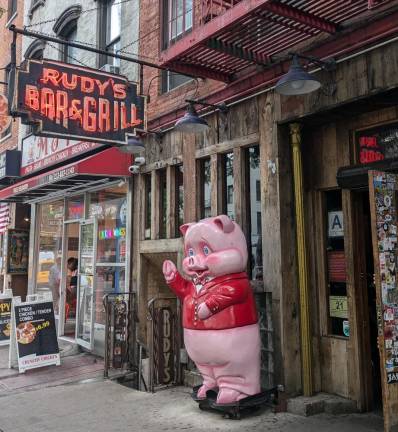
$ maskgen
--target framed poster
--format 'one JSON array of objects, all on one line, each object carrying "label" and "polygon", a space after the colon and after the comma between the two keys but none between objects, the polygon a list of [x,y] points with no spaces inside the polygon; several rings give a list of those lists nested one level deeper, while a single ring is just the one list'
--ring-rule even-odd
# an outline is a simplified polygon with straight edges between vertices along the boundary
[{"label": "framed poster", "polygon": [[29,239],[29,231],[25,230],[10,229],[8,232],[8,246],[7,273],[14,274],[27,274],[28,272]]}]

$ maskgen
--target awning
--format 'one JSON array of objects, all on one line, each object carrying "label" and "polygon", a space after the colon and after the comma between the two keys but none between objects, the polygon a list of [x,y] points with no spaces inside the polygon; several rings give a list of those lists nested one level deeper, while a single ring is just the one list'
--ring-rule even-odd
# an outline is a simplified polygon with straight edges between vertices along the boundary
[{"label": "awning", "polygon": [[110,148],[101,152],[74,163],[55,169],[16,183],[10,186],[0,190],[0,201],[17,202],[24,202],[53,195],[59,193],[70,191],[77,192],[97,183],[104,182],[130,176],[130,173],[128,169],[132,162],[131,155],[122,153],[116,148]]}]

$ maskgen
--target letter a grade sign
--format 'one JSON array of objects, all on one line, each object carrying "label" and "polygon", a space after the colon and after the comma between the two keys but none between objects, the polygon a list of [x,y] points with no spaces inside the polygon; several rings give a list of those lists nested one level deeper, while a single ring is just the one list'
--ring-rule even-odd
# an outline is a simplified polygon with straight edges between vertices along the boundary
[{"label": "letter a grade sign", "polygon": [[129,135],[134,135],[137,130],[145,130],[145,97],[137,95],[137,84],[128,81],[125,77],[75,65],[52,61],[46,61],[29,60],[24,63],[24,69],[17,70],[17,78],[16,93],[14,100],[13,115],[22,117],[22,122],[26,124],[39,123],[35,134],[52,137],[58,137],[108,143],[126,143]]}]

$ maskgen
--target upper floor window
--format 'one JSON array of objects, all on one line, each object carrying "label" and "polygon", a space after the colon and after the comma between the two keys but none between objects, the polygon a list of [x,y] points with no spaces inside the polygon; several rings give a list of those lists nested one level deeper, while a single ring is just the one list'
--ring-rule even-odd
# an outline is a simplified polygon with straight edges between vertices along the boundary
[{"label": "upper floor window", "polygon": [[[76,5],[68,8],[62,13],[53,26],[53,30],[55,34],[59,37],[68,41],[75,41],[77,38],[77,22],[80,15],[82,9],[80,5]],[[63,45],[61,50],[61,60],[65,62],[70,63],[78,64],[79,62],[78,58],[79,54],[79,49],[70,46]]]},{"label": "upper floor window", "polygon": [[[121,48],[120,44],[121,24],[121,2],[118,0],[112,0],[107,3],[106,8],[106,50],[110,52],[115,53]],[[120,59],[110,57],[106,62],[116,67],[120,67]]]},{"label": "upper floor window", "polygon": [[180,36],[186,32],[192,29],[192,19],[193,15],[192,6],[192,0],[168,0],[168,7],[169,25],[168,29],[169,33],[169,42],[173,42],[175,40]]},{"label": "upper floor window", "polygon": [[38,40],[33,41],[29,46],[25,52],[25,59],[31,59],[42,60],[44,56],[45,42],[38,39]]},{"label": "upper floor window", "polygon": [[8,20],[9,22],[16,13],[17,11],[17,0],[9,0],[8,3]]}]

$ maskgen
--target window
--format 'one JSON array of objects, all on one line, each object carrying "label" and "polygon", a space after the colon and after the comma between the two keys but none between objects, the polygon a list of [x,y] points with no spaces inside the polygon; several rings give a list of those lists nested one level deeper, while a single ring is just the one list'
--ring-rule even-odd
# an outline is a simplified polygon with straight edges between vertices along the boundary
[{"label": "window", "polygon": [[[107,4],[106,11],[106,50],[110,52],[115,53],[121,48],[120,42],[121,24],[121,4],[120,0],[112,0]],[[106,62],[116,67],[120,67],[120,59],[110,57]]]},{"label": "window", "polygon": [[[192,29],[193,21],[193,15],[192,0],[164,0],[163,5],[163,49],[167,49],[171,45],[185,33]],[[162,72],[162,92],[168,92],[192,80],[192,78],[179,74],[167,71]]]},{"label": "window", "polygon": [[168,21],[168,39],[170,43],[174,42],[177,38],[188,31],[192,29],[192,19],[193,15],[192,10],[192,0],[169,0],[167,13],[169,18]]},{"label": "window", "polygon": [[[0,140],[1,140],[11,135],[12,131],[12,121],[11,121],[8,127],[1,133],[0,134]],[[9,83],[10,81],[10,77],[11,65],[9,65],[5,68],[4,73],[4,82]],[[6,97],[8,94],[8,86],[9,85],[5,86],[5,91],[4,93]]]},{"label": "window", "polygon": [[167,213],[167,184],[166,169],[158,170],[159,182],[159,238],[166,238]]},{"label": "window", "polygon": [[25,59],[31,59],[42,60],[44,55],[45,43],[45,42],[38,39],[34,41],[33,41],[26,50],[25,53]]},{"label": "window", "polygon": [[260,161],[259,146],[253,146],[245,150],[245,165],[246,183],[248,191],[246,197],[248,228],[248,238],[247,238],[249,254],[249,276],[254,280],[262,280],[263,276],[262,267],[262,253],[261,230],[261,202],[259,198],[259,191],[261,190],[260,171]]},{"label": "window", "polygon": [[175,213],[176,217],[175,230],[175,237],[181,236],[179,228],[184,222],[184,197],[183,174],[183,165],[179,165],[175,167],[175,183],[176,187],[175,194],[176,198],[175,200],[176,206]]},{"label": "window", "polygon": [[341,190],[325,191],[325,205],[326,209],[325,220],[327,222],[326,243],[327,267],[327,281],[329,290],[328,295],[329,325],[329,332],[334,335],[349,337],[349,331],[347,305],[346,270],[345,263],[344,238],[344,228],[342,208],[342,199]]},{"label": "window", "polygon": [[[61,38],[68,41],[75,41],[77,38],[77,22],[81,13],[82,9],[80,5],[75,5],[66,9],[60,16],[56,21],[53,27],[53,30],[56,35]],[[60,47],[61,57],[60,59],[65,62],[70,63],[78,64],[79,50],[75,48],[68,46],[64,45]]]},{"label": "window", "polygon": [[145,174],[144,177],[145,199],[145,206],[144,204],[145,212],[144,219],[145,223],[144,230],[144,239],[150,239],[151,237],[151,191],[151,185],[152,187],[151,178],[151,174]]},{"label": "window", "polygon": [[207,218],[211,216],[211,165],[210,158],[209,158],[199,160],[200,178],[200,216],[203,220],[203,218]]},{"label": "window", "polygon": [[234,208],[233,185],[234,181],[233,164],[234,156],[232,152],[222,156],[222,205],[223,213],[227,215],[232,219],[236,218],[235,217]]},{"label": "window", "polygon": [[17,11],[17,0],[9,0],[8,3],[8,20],[9,22],[16,13]]}]

